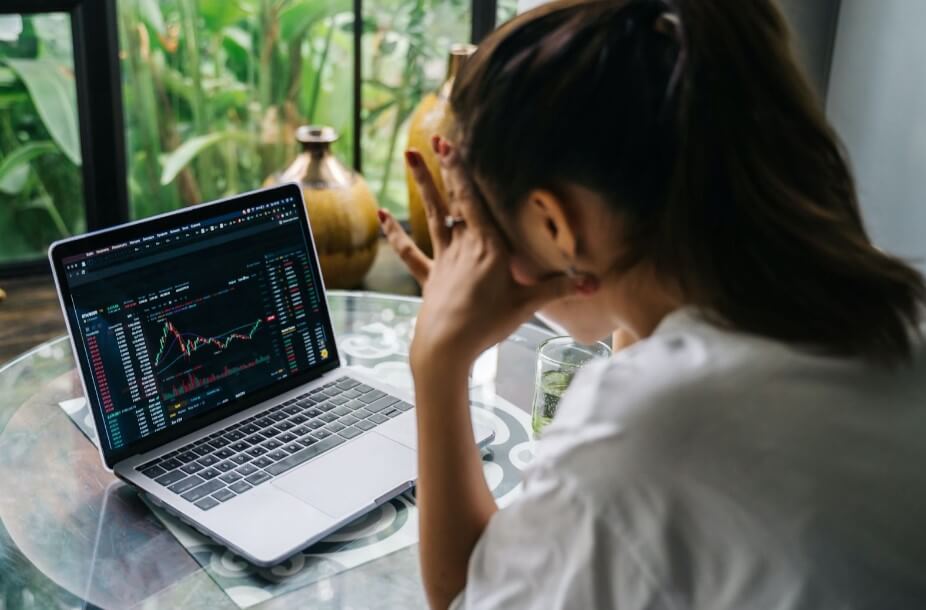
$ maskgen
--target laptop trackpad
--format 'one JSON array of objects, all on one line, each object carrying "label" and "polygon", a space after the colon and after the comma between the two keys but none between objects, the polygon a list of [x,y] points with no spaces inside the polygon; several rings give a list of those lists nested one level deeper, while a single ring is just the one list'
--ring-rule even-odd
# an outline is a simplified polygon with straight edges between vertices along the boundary
[{"label": "laptop trackpad", "polygon": [[347,445],[337,448],[273,482],[274,486],[298,498],[334,518],[341,518],[372,506],[373,502],[384,494],[415,479],[416,467],[416,453],[400,444],[372,431],[359,437]]}]

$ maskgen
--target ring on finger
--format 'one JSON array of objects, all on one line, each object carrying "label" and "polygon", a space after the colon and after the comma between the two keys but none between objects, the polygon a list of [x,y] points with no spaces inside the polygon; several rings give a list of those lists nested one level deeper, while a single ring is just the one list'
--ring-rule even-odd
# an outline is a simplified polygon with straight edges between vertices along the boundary
[{"label": "ring on finger", "polygon": [[461,224],[465,224],[465,219],[461,217],[456,217],[451,215],[447,215],[444,219],[444,223],[445,227],[449,229],[453,229],[456,225]]}]

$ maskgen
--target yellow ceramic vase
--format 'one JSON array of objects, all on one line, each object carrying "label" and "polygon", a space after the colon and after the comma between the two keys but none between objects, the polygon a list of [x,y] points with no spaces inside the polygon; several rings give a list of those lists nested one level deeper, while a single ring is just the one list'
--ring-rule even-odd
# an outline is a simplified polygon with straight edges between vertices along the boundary
[{"label": "yellow ceramic vase", "polygon": [[296,136],[303,150],[287,169],[268,178],[265,185],[294,181],[301,184],[326,288],[354,288],[360,284],[374,262],[378,245],[379,227],[376,200],[363,177],[345,166],[331,153],[330,146],[339,136],[331,127],[304,126],[297,129]]},{"label": "yellow ceramic vase", "polygon": [[[475,52],[476,46],[468,44],[452,45],[448,60],[448,66],[446,79],[437,91],[431,93],[424,97],[410,119],[408,138],[408,147],[419,151],[432,174],[440,192],[447,195],[439,169],[439,163],[431,148],[430,141],[433,135],[448,136],[453,120],[449,102],[454,80],[465,60]],[[408,190],[409,218],[413,239],[418,246],[430,256],[432,252],[424,205],[410,171],[406,168],[406,178]]]}]

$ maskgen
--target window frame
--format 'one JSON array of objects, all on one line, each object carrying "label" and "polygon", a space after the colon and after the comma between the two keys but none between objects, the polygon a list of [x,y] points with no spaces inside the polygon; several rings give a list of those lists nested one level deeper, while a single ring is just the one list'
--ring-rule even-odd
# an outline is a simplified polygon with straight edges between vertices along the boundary
[{"label": "window frame", "polygon": [[[117,0],[5,0],[0,10],[0,14],[34,15],[56,12],[66,13],[70,16],[74,54],[74,67],[80,140],[83,163],[81,167],[87,230],[91,231],[124,223],[130,220],[121,70],[119,62],[119,43],[117,13]],[[354,65],[353,70],[352,148],[355,169],[362,172],[362,27],[355,27],[353,34]],[[471,41],[477,43],[495,28],[497,15],[497,0],[470,0],[471,16]],[[0,278],[51,273],[47,258],[0,263]],[[354,24],[362,24],[363,0],[353,0]]]}]

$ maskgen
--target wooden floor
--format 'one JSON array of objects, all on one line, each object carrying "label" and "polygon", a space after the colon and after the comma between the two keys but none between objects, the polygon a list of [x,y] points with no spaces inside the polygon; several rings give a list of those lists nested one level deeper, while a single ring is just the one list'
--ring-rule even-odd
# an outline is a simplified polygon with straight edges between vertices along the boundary
[{"label": "wooden floor", "polygon": [[[6,301],[0,302],[0,366],[38,344],[66,333],[65,327],[53,282],[50,276],[38,276],[29,278],[0,280],[0,285],[7,293]],[[378,256],[362,288],[373,291],[407,295],[419,294],[417,285],[397,257],[383,240],[381,240]]]}]

